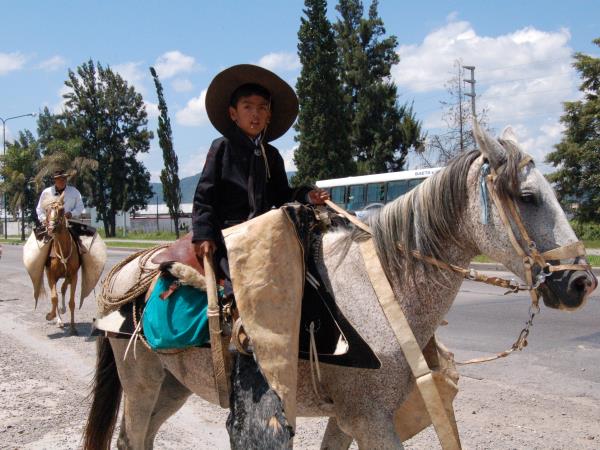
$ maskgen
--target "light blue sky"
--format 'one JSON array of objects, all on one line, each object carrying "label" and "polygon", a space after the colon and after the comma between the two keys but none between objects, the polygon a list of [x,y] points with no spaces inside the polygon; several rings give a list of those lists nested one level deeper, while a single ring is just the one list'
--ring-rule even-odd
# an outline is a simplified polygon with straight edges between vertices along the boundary
[{"label": "light blue sky", "polygon": [[[298,0],[212,1],[34,1],[1,1],[2,21],[0,28],[0,118],[38,111],[44,106],[59,111],[67,72],[90,58],[118,71],[143,94],[150,116],[149,128],[156,129],[156,95],[148,69],[151,64],[158,68],[172,120],[175,147],[179,156],[181,177],[200,172],[208,146],[218,135],[207,120],[203,107],[203,92],[214,75],[224,68],[237,63],[255,63],[269,67],[293,85],[300,71],[296,55],[297,35],[304,2]],[[546,1],[415,1],[380,0],[379,10],[388,31],[398,37],[401,62],[394,71],[401,102],[414,100],[415,110],[431,135],[442,127],[440,101],[448,98],[443,85],[453,74],[453,60],[461,57],[464,64],[476,66],[478,106],[486,106],[492,127],[499,132],[505,125],[512,124],[526,149],[540,160],[560,138],[561,129],[558,123],[562,101],[577,98],[578,79],[570,66],[573,51],[600,54],[591,41],[600,35],[600,2],[594,0]],[[150,153],[142,158],[155,181],[162,166],[161,153],[155,138]],[[291,131],[275,142],[292,170],[293,135]],[[11,139],[22,128],[35,129],[35,121],[29,117],[7,122],[7,138]],[[329,17],[336,19],[335,2],[329,1]]]}]

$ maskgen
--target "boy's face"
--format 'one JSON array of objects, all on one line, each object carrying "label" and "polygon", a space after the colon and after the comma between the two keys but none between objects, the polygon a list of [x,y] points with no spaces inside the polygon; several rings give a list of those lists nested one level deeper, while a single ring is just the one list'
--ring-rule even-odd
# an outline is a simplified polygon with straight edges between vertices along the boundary
[{"label": "boy's face", "polygon": [[270,105],[267,99],[259,95],[253,95],[246,97],[240,97],[235,108],[230,106],[229,111],[230,117],[247,136],[254,138],[258,136],[265,128],[269,122],[271,117]]}]

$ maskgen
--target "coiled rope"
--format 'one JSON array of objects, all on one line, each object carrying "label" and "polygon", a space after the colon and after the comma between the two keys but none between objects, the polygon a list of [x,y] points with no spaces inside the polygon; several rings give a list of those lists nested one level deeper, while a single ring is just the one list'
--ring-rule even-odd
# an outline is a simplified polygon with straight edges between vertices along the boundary
[{"label": "coiled rope", "polygon": [[[119,307],[132,301],[147,291],[154,278],[159,272],[158,267],[151,268],[146,265],[150,259],[157,253],[167,247],[170,244],[163,244],[152,248],[139,251],[129,256],[114,266],[103,281],[101,294],[97,300],[99,308],[105,313],[113,311],[119,308]],[[139,271],[139,276],[135,283],[125,292],[121,294],[113,294],[113,285],[116,278],[116,274],[126,265],[137,258],[140,258],[138,263]]]}]

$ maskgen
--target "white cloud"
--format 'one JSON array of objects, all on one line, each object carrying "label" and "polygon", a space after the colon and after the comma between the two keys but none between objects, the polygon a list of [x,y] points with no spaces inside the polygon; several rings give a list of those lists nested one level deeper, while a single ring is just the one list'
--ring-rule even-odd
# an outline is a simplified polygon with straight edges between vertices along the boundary
[{"label": "white cloud", "polygon": [[47,71],[54,71],[63,68],[66,64],[66,59],[59,55],[56,55],[52,57],[41,62],[37,67],[41,69]]},{"label": "white cloud", "polygon": [[27,57],[19,52],[15,52],[11,53],[0,53],[0,76],[8,73],[14,71],[22,69],[24,65],[27,60]]},{"label": "white cloud", "polygon": [[179,175],[180,179],[198,174],[203,169],[208,151],[208,147],[203,147],[196,150],[193,155],[189,157],[184,161],[179,160]]},{"label": "white cloud", "polygon": [[178,124],[185,126],[200,126],[209,122],[205,107],[206,90],[203,90],[200,95],[189,100],[184,108],[176,113],[176,120]]},{"label": "white cloud", "polygon": [[66,100],[63,96],[68,93],[72,92],[72,89],[63,84],[59,90],[58,93],[59,97],[59,101],[51,108],[54,114],[59,114],[63,112],[66,101]]},{"label": "white cloud", "polygon": [[161,79],[167,79],[181,73],[189,73],[196,67],[196,63],[193,57],[186,55],[179,51],[176,50],[167,52],[157,58],[154,67]]},{"label": "white cloud", "polygon": [[296,167],[293,159],[295,151],[300,147],[296,145],[291,148],[284,150],[280,150],[280,153],[283,159],[284,159],[285,167],[286,172],[292,171],[296,171],[297,169]]},{"label": "white cloud", "polygon": [[274,52],[268,54],[261,57],[257,64],[258,65],[272,71],[290,71],[298,69],[301,66],[297,54],[293,53],[279,52]]},{"label": "white cloud", "polygon": [[[495,37],[478,35],[470,23],[456,20],[456,15],[450,15],[446,25],[429,33],[420,44],[401,46],[398,51],[401,61],[392,71],[393,80],[399,85],[401,91],[419,93],[437,91],[442,99],[445,84],[456,75],[455,61],[460,59],[461,64],[475,66],[477,111],[486,108],[489,122],[496,130],[510,124],[523,132],[522,146],[534,155],[539,163],[560,139],[560,129],[558,120],[562,112],[562,101],[577,98],[577,74],[571,66],[573,50],[568,45],[571,37],[568,30],[544,31],[529,27]],[[445,127],[441,117],[441,105],[438,111],[428,113],[424,123],[426,127]]]},{"label": "white cloud", "polygon": [[173,89],[177,92],[188,92],[192,90],[193,90],[193,86],[192,82],[188,79],[185,79],[180,78],[173,80],[172,85]]},{"label": "white cloud", "polygon": [[159,116],[160,114],[157,103],[153,103],[148,101],[144,101],[147,113],[149,118],[155,118]]},{"label": "white cloud", "polygon": [[146,75],[142,68],[143,62],[125,62],[127,63],[118,64],[110,67],[113,71],[118,73],[128,84],[134,86],[137,91],[143,95],[147,92],[143,83],[146,77]]}]

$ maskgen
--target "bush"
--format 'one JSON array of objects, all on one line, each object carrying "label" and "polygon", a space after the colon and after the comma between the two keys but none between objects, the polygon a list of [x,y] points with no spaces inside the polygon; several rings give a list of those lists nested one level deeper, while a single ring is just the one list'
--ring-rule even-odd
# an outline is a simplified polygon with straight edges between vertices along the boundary
[{"label": "bush", "polygon": [[573,228],[579,239],[587,241],[600,241],[600,224],[591,222],[585,223],[581,223],[576,221],[572,221],[571,224]]}]

